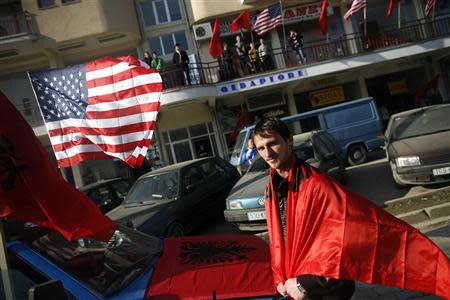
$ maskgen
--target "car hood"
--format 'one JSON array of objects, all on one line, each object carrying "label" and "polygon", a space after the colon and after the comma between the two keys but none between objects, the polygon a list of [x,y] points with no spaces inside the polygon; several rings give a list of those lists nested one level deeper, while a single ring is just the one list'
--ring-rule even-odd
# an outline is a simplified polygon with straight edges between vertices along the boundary
[{"label": "car hood", "polygon": [[133,206],[126,206],[124,203],[111,211],[107,213],[107,216],[118,223],[125,224],[129,221],[132,221],[133,227],[137,228],[160,211],[163,210],[169,210],[172,206],[175,199],[169,199],[165,200],[161,199],[162,200],[153,201]]},{"label": "car hood", "polygon": [[[270,263],[270,251],[267,243],[258,237],[247,235],[208,235],[202,236],[175,238],[164,238],[164,251],[157,263],[146,296],[151,299],[157,298],[178,299],[234,299],[238,298],[275,295],[275,291]],[[216,297],[212,296],[214,292]]]},{"label": "car hood", "polygon": [[259,172],[255,172],[247,173],[239,179],[230,192],[228,196],[227,200],[249,198],[262,196],[264,193],[264,189],[265,185],[269,182],[269,170]]},{"label": "car hood", "polygon": [[420,155],[426,153],[426,157],[433,153],[439,154],[450,153],[450,131],[446,131],[428,135],[414,137],[400,140],[394,142],[388,146],[389,155],[393,158],[396,158],[402,156],[413,156]]}]

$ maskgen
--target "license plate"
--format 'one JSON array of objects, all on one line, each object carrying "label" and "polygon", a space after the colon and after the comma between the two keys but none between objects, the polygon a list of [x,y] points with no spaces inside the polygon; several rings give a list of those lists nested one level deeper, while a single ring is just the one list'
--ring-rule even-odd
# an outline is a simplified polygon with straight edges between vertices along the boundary
[{"label": "license plate", "polygon": [[433,169],[432,171],[434,176],[436,176],[450,174],[450,167],[443,167],[445,168]]},{"label": "license plate", "polygon": [[256,212],[248,212],[247,214],[248,218],[250,221],[257,220],[262,220],[266,219],[266,215],[265,211],[260,211]]}]

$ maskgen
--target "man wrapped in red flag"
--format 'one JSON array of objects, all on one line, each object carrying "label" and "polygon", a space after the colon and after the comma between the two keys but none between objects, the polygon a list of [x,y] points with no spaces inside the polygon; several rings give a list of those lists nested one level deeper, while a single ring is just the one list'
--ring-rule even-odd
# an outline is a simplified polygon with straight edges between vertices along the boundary
[{"label": "man wrapped in red flag", "polygon": [[85,195],[66,182],[51,162],[49,155],[35,135],[31,128],[16,109],[0,91],[0,217],[8,216],[13,219],[33,223],[56,230],[69,240],[73,241],[85,237],[91,237],[104,241],[108,241],[116,229],[116,225],[100,211],[94,203]]},{"label": "man wrapped in red flag", "polygon": [[450,262],[445,253],[430,240],[413,227],[394,217],[368,200],[346,189],[331,178],[296,158],[292,150],[293,138],[285,124],[277,119],[262,119],[254,128],[254,143],[260,154],[270,167],[270,182],[266,188],[265,203],[270,244],[272,268],[275,286],[281,295],[304,300],[307,294],[313,299],[321,299],[330,297],[334,299],[350,299],[354,291],[354,280],[432,293],[450,300]]}]

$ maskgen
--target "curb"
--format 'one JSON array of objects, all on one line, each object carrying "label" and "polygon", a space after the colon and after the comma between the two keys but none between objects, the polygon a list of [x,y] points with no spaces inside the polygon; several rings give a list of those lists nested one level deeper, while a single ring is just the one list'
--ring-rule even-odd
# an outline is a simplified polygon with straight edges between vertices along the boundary
[{"label": "curb", "polygon": [[408,200],[414,198],[416,198],[428,196],[438,192],[450,189],[450,186],[446,186],[446,187],[439,188],[431,191],[428,191],[420,193],[413,195],[406,196],[390,200],[385,201],[384,204],[386,206],[400,202]]}]

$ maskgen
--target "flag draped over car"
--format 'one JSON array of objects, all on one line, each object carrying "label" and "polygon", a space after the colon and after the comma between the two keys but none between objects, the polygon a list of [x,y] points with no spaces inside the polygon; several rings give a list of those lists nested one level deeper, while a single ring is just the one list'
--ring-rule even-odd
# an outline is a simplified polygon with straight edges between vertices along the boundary
[{"label": "flag draped over car", "polygon": [[347,20],[352,16],[354,15],[362,9],[366,7],[366,0],[353,0],[352,4],[350,8],[344,16],[345,20]]},{"label": "flag draped over car", "polygon": [[282,24],[283,20],[282,15],[282,11],[280,3],[277,3],[266,8],[258,15],[256,19],[254,28],[255,32],[259,35],[263,35],[268,32]]},{"label": "flag draped over car", "polygon": [[242,12],[238,17],[233,20],[231,24],[231,28],[230,32],[234,32],[239,29],[241,28],[245,29],[249,32],[253,31],[252,30],[252,28],[250,14],[249,10],[245,10],[247,11]]},{"label": "flag draped over car", "polygon": [[270,255],[267,243],[258,237],[245,235],[233,235],[213,236],[207,236],[172,238],[165,238],[164,243],[164,253],[158,261],[147,292],[147,298],[154,299],[230,299],[263,296],[270,296],[276,293],[274,288],[270,265]]},{"label": "flag draped over car", "polygon": [[[266,189],[265,203],[271,247],[275,286],[289,278],[309,274],[339,279],[348,279],[432,293],[450,300],[450,261],[442,250],[415,228],[391,215],[370,201],[340,185],[335,181],[311,167],[302,164],[293,156],[291,163],[297,165],[291,169],[288,178],[288,194],[285,243],[281,231],[278,204],[275,191],[272,185]],[[271,177],[275,171],[271,168]]]},{"label": "flag draped over car", "polygon": [[132,56],[116,58],[103,58],[86,63],[65,68],[28,72],[59,166],[64,167],[73,166],[84,160],[117,157],[133,167],[138,167],[142,164],[149,146],[152,141],[156,118],[160,107],[160,99],[162,92],[162,82],[161,77],[157,71]]},{"label": "flag draped over car", "polygon": [[86,196],[64,180],[62,176],[52,164],[49,155],[35,135],[31,128],[16,109],[0,91],[0,217],[7,217],[26,222],[30,222],[56,230],[69,240],[76,240],[82,237],[92,237],[99,240],[108,241],[117,226],[110,219],[103,215],[94,203]]}]

